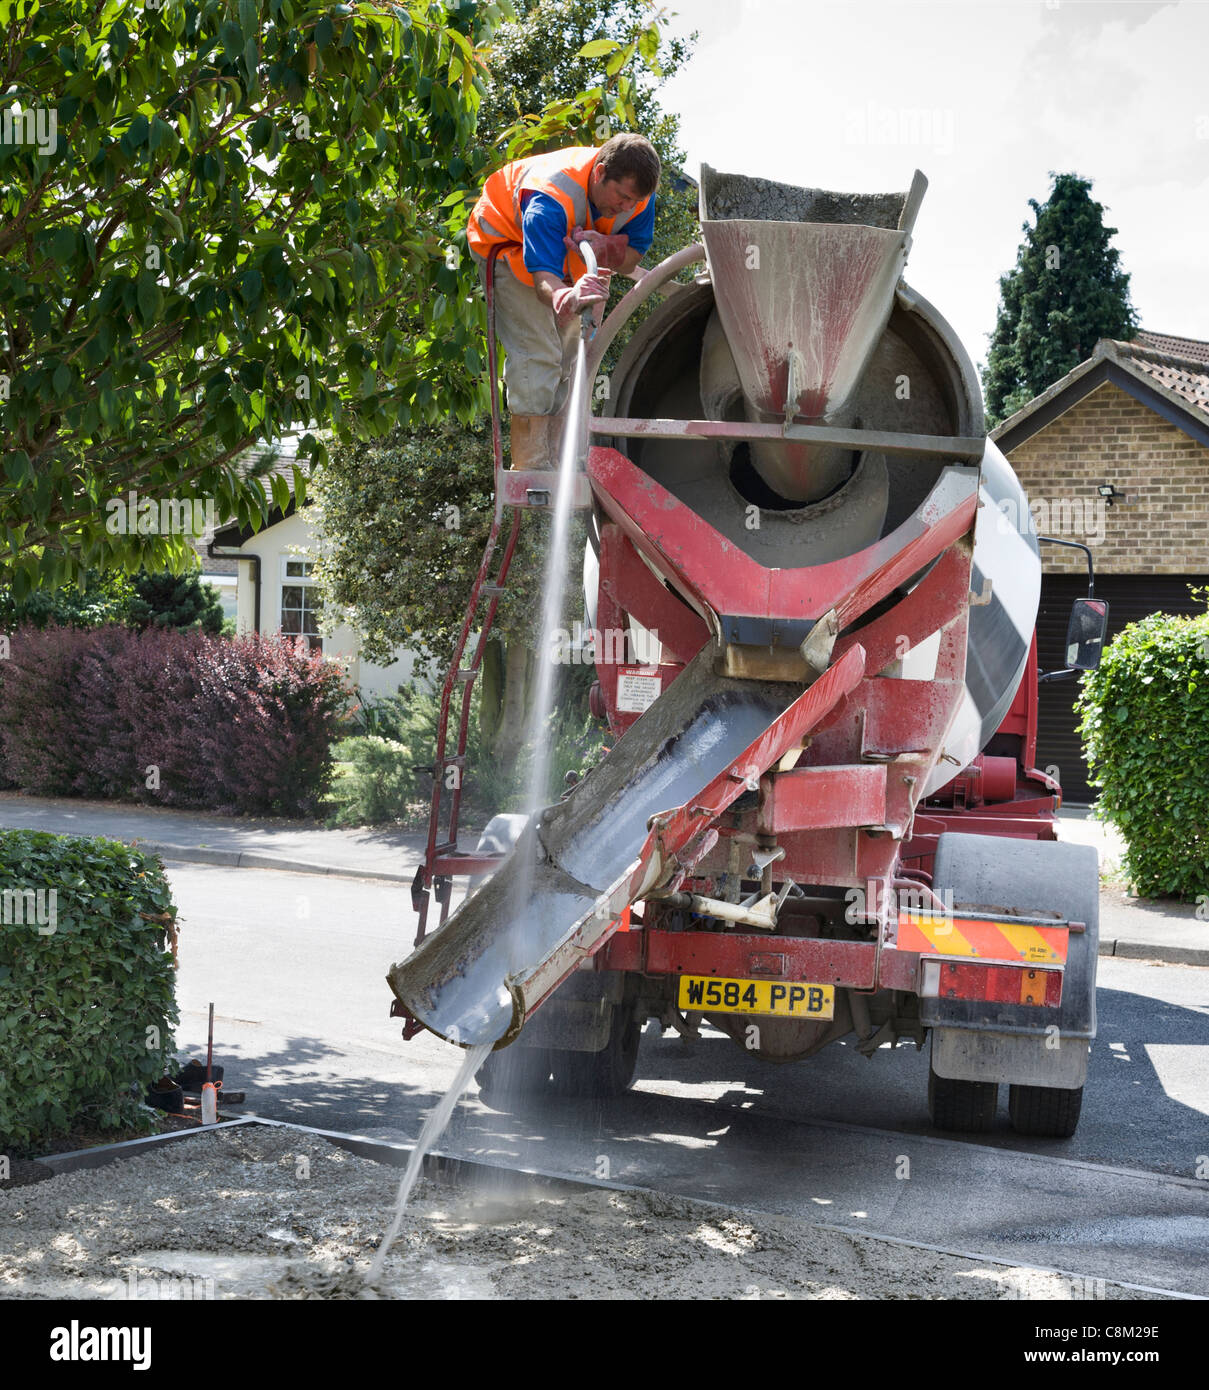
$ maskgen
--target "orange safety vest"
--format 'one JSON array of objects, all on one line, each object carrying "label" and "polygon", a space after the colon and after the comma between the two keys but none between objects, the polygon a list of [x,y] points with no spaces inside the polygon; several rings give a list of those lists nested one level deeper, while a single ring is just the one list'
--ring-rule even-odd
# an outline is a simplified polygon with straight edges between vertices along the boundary
[{"label": "orange safety vest", "polygon": [[[600,149],[596,147],[571,147],[512,162],[489,176],[468,220],[467,239],[472,252],[484,261],[495,243],[505,245],[498,259],[505,261],[513,275],[524,284],[534,285],[533,276],[523,264],[522,195],[527,192],[540,192],[555,199],[566,213],[568,235],[576,226],[611,235],[648,206],[649,194],[631,211],[609,218],[592,219],[588,187],[590,174]],[[564,261],[564,273],[573,283],[587,273],[586,265],[579,253],[569,252]]]}]

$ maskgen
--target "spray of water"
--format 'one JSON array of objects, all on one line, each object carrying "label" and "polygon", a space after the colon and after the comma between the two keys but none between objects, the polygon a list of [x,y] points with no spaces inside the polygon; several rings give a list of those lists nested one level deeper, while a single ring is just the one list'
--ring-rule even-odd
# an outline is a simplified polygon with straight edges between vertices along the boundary
[{"label": "spray of water", "polygon": [[[587,448],[586,385],[586,350],[582,336],[579,340],[566,413],[544,573],[541,625],[538,637],[537,685],[527,725],[526,744],[533,750],[528,772],[524,810],[531,817],[548,803],[552,744],[547,727],[553,701],[555,637],[561,621],[566,578],[570,520],[577,467]],[[515,881],[513,903],[518,914],[531,899],[536,862],[532,856],[523,861]],[[511,937],[509,967],[512,972],[531,965],[521,932]]]},{"label": "spray of water", "polygon": [[544,576],[542,618],[538,649],[538,681],[528,727],[528,742],[534,750],[528,782],[525,810],[530,816],[546,804],[549,792],[550,744],[546,727],[551,708],[555,662],[553,658],[555,636],[560,624],[566,576],[569,527],[576,469],[584,447],[586,377],[585,342],[580,336],[561,445],[558,478]]},{"label": "spray of water", "polygon": [[366,1276],[366,1281],[372,1284],[380,1278],[388,1252],[398,1234],[409,1198],[421,1171],[424,1157],[445,1129],[460,1098],[491,1049],[492,1043],[467,1048],[460,1070],[442,1099],[429,1115],[413,1150],[398,1189],[393,1218]]},{"label": "spray of water", "polygon": [[[560,621],[566,573],[569,525],[577,465],[586,448],[586,357],[584,340],[580,336],[562,440],[544,578],[536,697],[530,716],[527,741],[534,751],[529,773],[525,810],[531,816],[547,803],[551,745],[546,728],[552,702],[554,667],[554,637]],[[367,1282],[375,1283],[381,1276],[387,1254],[400,1229],[407,1204],[427,1153],[446,1128],[458,1101],[493,1046],[489,1043],[467,1049],[461,1068],[444,1097],[427,1118],[399,1186],[393,1219],[368,1271]],[[529,859],[527,873],[521,874],[517,892],[521,902],[527,902],[531,892],[533,863]],[[518,959],[510,962],[514,969],[530,962]]]}]

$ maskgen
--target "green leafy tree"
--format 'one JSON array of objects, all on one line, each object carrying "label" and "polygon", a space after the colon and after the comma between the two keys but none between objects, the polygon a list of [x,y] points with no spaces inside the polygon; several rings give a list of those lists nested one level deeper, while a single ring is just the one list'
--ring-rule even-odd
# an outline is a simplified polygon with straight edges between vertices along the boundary
[{"label": "green leafy tree", "polygon": [[1104,207],[1091,198],[1091,181],[1072,173],[1052,175],[1053,187],[1044,205],[1030,199],[1036,225],[1023,224],[1025,239],[1018,251],[1016,266],[1000,279],[1001,307],[982,376],[989,423],[998,424],[1087,358],[1099,338],[1131,339],[1139,327],[1129,297],[1129,275],[1120,268],[1119,252],[1109,244],[1117,229],[1103,225]]},{"label": "green leafy tree", "polygon": [[[232,463],[252,442],[315,425],[303,437],[294,490],[303,495],[306,469],[326,458],[325,429],[341,440],[382,435],[395,424],[473,417],[484,402],[476,345],[481,313],[468,294],[474,277],[457,250],[463,198],[480,184],[495,155],[474,134],[487,49],[509,3],[330,4],[303,0],[57,0],[0,0],[0,107],[9,141],[0,147],[0,558],[15,599],[93,567],[184,568],[188,538],[107,529],[106,502],[135,488],[141,498],[213,497],[222,515],[249,524],[288,499],[287,483],[243,476]],[[512,136],[549,135],[566,116],[523,121]]]},{"label": "green leafy tree", "polygon": [[[397,432],[359,448],[345,467],[338,447],[314,487],[325,545],[313,570],[325,591],[324,607],[331,625],[338,620],[331,603],[352,604],[364,654],[371,661],[390,663],[398,646],[407,646],[431,658],[440,677],[447,671],[494,516],[490,423],[481,420],[473,426],[445,425]],[[484,653],[485,742],[509,762],[519,753],[527,693],[534,669],[533,625],[540,606],[547,517],[528,511],[523,517],[517,552],[496,616],[493,639]],[[563,620],[567,629],[583,611],[578,584],[569,585]],[[581,521],[573,521],[568,550],[577,563],[587,537]]]},{"label": "green leafy tree", "polygon": [[[420,649],[446,668],[482,557],[493,514],[490,422],[482,417],[469,424],[450,420],[432,428],[399,427],[385,439],[333,448],[331,465],[318,482],[320,525],[326,547],[316,569],[328,604],[365,634],[367,656],[386,661],[400,644]],[[664,38],[642,0],[532,0],[518,5],[518,18],[498,30],[479,116],[480,138],[494,141],[495,164],[517,156],[519,145],[498,135],[519,121],[531,133],[531,148],[600,143],[621,128],[639,129],[652,140],[664,166],[653,246],[644,259],[650,266],[697,238],[696,190],[674,186],[684,156],[677,145],[679,118],[660,109],[657,88],[687,59],[689,43]],[[506,762],[516,756],[534,662],[534,627],[544,555],[545,517],[525,515],[520,546],[484,657],[481,720],[485,741]],[[533,110],[580,112],[556,135],[533,121]],[[583,612],[578,583],[570,584],[564,621],[569,626]],[[570,543],[576,571],[585,539],[581,526]],[[642,59],[628,92],[619,83],[636,56]],[[623,332],[603,363],[606,374],[629,336]],[[615,277],[613,303],[631,286]],[[567,93],[577,93],[575,108],[569,105]]]},{"label": "green leafy tree", "polygon": [[0,591],[0,628],[6,631],[23,624],[43,629],[49,625],[87,627],[127,622],[135,588],[130,576],[114,571],[87,570],[73,583],[54,588],[33,589],[20,601],[15,601],[10,590]]},{"label": "green leafy tree", "polygon": [[220,597],[214,586],[203,582],[196,572],[177,576],[171,573],[153,574],[141,572],[133,578],[134,594],[130,601],[128,616],[129,622],[138,627],[154,626],[184,629],[198,629],[216,637],[222,632],[224,619]]}]

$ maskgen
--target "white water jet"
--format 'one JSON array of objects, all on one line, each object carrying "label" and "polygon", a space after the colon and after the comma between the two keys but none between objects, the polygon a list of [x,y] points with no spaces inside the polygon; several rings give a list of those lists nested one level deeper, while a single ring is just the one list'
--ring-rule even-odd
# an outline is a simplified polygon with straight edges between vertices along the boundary
[{"label": "white water jet", "polygon": [[524,809],[530,817],[547,804],[551,745],[546,726],[551,711],[556,635],[561,629],[562,605],[566,579],[569,526],[575,487],[575,476],[585,442],[586,346],[581,336],[567,405],[544,576],[542,619],[538,645],[538,681],[526,739],[534,748]]},{"label": "white water jet", "polygon": [[[554,667],[553,644],[560,622],[567,567],[569,527],[578,464],[586,449],[586,344],[580,336],[562,440],[544,578],[536,696],[529,721],[527,742],[533,747],[524,811],[531,817],[547,803],[550,760],[550,743],[546,726],[552,701]],[[427,1153],[446,1128],[459,1099],[494,1046],[488,1043],[468,1048],[460,1070],[441,1101],[428,1116],[400,1182],[393,1218],[365,1278],[371,1284],[380,1279],[390,1247],[399,1233],[406,1206]],[[527,872],[517,886],[521,901],[527,901],[532,883],[532,861]],[[529,962],[517,960],[512,962],[514,970]]]},{"label": "white water jet", "polygon": [[[547,726],[552,704],[555,664],[554,655],[556,635],[560,629],[566,577],[570,521],[575,488],[575,475],[587,445],[586,341],[580,337],[566,411],[544,571],[541,623],[538,639],[538,676],[534,700],[528,719],[525,745],[532,748],[523,810],[531,820],[548,804],[551,742]],[[514,902],[519,912],[529,901],[532,894],[536,857],[527,857],[515,885]],[[533,963],[518,936],[512,946],[509,962],[510,972],[520,971]]]},{"label": "white water jet", "polygon": [[461,1067],[443,1098],[430,1113],[421,1131],[400,1183],[395,1205],[394,1216],[366,1276],[366,1282],[371,1284],[380,1279],[388,1252],[398,1234],[409,1198],[421,1171],[424,1158],[446,1127],[459,1100],[494,1044],[488,1043],[467,1048]]}]

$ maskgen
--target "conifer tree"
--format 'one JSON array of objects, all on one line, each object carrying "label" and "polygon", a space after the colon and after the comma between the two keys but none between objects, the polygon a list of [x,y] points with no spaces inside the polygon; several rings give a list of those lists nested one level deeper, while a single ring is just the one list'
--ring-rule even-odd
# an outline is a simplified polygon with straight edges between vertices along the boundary
[{"label": "conifer tree", "polygon": [[1025,239],[1019,248],[1015,267],[1000,278],[1000,309],[982,378],[989,426],[1000,423],[1087,358],[1100,338],[1131,339],[1139,327],[1129,296],[1129,275],[1120,268],[1120,253],[1109,244],[1117,229],[1103,225],[1104,207],[1091,197],[1092,182],[1073,173],[1051,175],[1054,187],[1044,205],[1030,199],[1036,225],[1023,224]]}]

